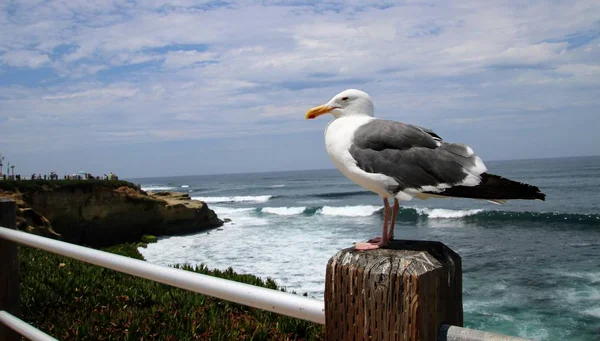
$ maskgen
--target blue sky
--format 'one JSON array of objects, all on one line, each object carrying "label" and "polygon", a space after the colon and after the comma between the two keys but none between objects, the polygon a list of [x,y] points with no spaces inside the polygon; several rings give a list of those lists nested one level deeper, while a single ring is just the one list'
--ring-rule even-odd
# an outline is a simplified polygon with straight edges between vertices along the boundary
[{"label": "blue sky", "polygon": [[222,173],[324,168],[332,168],[324,149],[323,132],[329,118],[323,117],[313,121],[303,120],[308,108],[324,103],[345,88],[359,88],[369,93],[375,102],[376,116],[430,127],[446,140],[467,143],[485,160],[591,155],[600,154],[600,12],[599,1],[502,1],[404,2],[384,1],[159,1],[6,1],[0,2],[0,152],[23,174],[55,170],[62,174],[82,169],[97,174],[113,171],[124,177]]}]

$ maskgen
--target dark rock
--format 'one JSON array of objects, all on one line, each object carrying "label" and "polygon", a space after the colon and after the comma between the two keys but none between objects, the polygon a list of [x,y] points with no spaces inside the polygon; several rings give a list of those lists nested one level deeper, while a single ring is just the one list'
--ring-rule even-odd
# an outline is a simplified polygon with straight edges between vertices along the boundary
[{"label": "dark rock", "polygon": [[224,222],[203,202],[191,199],[187,193],[160,192],[147,194],[139,189],[125,186],[114,188],[107,186],[80,187],[70,186],[71,187],[37,188],[29,192],[0,192],[0,197],[7,197],[16,200],[19,207],[19,229],[26,230],[76,244],[98,247],[112,245],[125,242],[138,242],[144,234],[156,236],[190,234],[222,226]]}]

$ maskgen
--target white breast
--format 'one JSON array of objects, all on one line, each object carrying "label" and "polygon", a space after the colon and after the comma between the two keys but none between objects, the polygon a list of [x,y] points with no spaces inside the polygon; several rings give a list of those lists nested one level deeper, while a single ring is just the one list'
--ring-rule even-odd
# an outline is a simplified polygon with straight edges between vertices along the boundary
[{"label": "white breast", "polygon": [[326,127],[325,136],[326,149],[333,163],[341,173],[351,180],[367,190],[374,192],[383,197],[390,197],[392,194],[388,192],[387,188],[395,185],[396,183],[393,178],[380,174],[368,173],[359,168],[349,152],[350,147],[353,141],[355,131],[361,126],[376,118],[365,116],[357,116],[340,117],[334,120]]}]

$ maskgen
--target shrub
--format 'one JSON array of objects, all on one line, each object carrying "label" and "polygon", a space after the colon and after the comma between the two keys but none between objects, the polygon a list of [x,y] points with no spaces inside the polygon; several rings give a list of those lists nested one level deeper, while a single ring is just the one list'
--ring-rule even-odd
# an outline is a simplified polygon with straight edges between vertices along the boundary
[{"label": "shrub", "polygon": [[[228,340],[323,340],[325,328],[316,324],[232,303],[113,271],[39,250],[20,246],[21,288],[21,302],[24,320],[45,332],[61,340]],[[176,265],[177,268],[270,288],[277,289],[275,282],[270,279],[264,280],[252,275],[236,274],[231,268],[225,271],[211,270],[204,266]],[[138,259],[143,259],[134,244],[124,244],[103,250]]]},{"label": "shrub", "polygon": [[141,240],[142,242],[147,244],[150,243],[156,243],[157,241],[157,237],[153,235],[142,235]]}]

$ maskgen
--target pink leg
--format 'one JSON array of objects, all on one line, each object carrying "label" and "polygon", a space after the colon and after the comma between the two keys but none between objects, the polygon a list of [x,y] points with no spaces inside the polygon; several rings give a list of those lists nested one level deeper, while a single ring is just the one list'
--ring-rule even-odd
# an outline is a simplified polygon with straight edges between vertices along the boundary
[{"label": "pink leg", "polygon": [[388,223],[390,212],[390,208],[389,203],[387,198],[384,198],[384,219],[382,237],[375,238],[370,240],[366,243],[355,243],[355,250],[367,250],[380,248],[388,246],[389,242],[388,231],[387,232]]},{"label": "pink leg", "polygon": [[394,234],[394,228],[397,217],[397,216],[399,209],[399,202],[395,197],[394,202],[392,217],[390,228],[388,234],[389,240],[393,240]]}]

